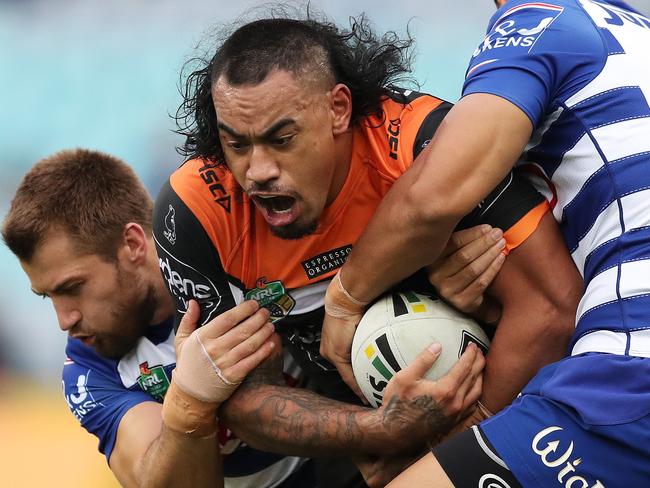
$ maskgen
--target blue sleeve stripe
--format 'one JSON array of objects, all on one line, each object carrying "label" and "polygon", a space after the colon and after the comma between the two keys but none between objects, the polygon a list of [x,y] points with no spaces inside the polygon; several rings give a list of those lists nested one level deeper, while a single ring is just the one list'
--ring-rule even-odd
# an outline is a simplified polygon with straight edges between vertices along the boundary
[{"label": "blue sleeve stripe", "polygon": [[561,227],[569,250],[573,252],[578,246],[581,240],[591,228],[602,211],[616,200],[616,195],[630,195],[650,188],[650,173],[647,168],[648,154],[641,154],[614,162],[610,162],[606,168],[605,164],[593,174],[573,200],[564,208]]},{"label": "blue sleeve stripe", "polygon": [[650,240],[650,227],[642,227],[637,229],[629,230],[624,234],[603,244],[591,252],[585,260],[584,273],[584,278],[586,283],[590,282],[594,277],[603,272],[616,266],[621,263],[650,259],[650,248],[647,244]]},{"label": "blue sleeve stripe", "polygon": [[[575,342],[583,335],[588,332],[601,328],[613,331],[625,332],[631,330],[641,330],[650,328],[647,318],[647,312],[650,307],[650,296],[646,295],[640,295],[612,301],[594,308],[588,311],[580,317],[576,326],[576,331],[572,338],[572,343],[569,349],[570,350]],[[623,318],[622,310],[625,310],[625,318]],[[625,304],[623,309],[621,301]],[[620,327],[616,328],[619,323]]]}]

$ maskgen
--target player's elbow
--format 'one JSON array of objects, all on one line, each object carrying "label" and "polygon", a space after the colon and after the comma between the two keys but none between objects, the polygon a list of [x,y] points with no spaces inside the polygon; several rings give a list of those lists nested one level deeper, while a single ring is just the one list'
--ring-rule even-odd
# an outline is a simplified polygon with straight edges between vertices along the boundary
[{"label": "player's elbow", "polygon": [[401,206],[406,215],[415,224],[438,230],[443,226],[448,225],[454,226],[469,210],[464,209],[458,196],[451,192],[439,188],[435,185],[426,184],[425,182],[417,181],[411,185],[405,195],[403,203]]},{"label": "player's elbow", "polygon": [[559,293],[551,295],[540,294],[535,301],[536,303],[526,307],[526,316],[532,321],[528,324],[537,329],[538,345],[545,353],[549,362],[561,359],[568,351],[568,346],[575,327],[575,316],[577,307],[581,294],[581,288],[577,286],[575,290],[569,290],[565,293]]}]

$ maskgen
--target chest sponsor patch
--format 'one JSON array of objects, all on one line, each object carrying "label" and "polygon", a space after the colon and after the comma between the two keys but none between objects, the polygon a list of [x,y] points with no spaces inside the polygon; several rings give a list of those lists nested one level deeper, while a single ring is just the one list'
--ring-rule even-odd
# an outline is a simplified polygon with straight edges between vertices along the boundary
[{"label": "chest sponsor patch", "polygon": [[256,300],[260,306],[269,310],[270,314],[270,320],[274,322],[287,316],[294,307],[296,302],[286,291],[283,283],[279,280],[268,282],[265,276],[257,280],[256,287],[245,294],[245,299],[249,299]]},{"label": "chest sponsor patch", "polygon": [[352,244],[346,244],[346,245],[330,250],[301,262],[303,268],[309,280],[314,279],[328,272],[342,267],[351,251],[352,251]]}]

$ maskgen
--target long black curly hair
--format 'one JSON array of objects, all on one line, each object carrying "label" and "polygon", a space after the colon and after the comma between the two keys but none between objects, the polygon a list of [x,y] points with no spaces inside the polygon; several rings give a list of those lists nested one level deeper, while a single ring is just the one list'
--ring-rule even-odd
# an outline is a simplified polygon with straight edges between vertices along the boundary
[{"label": "long black curly hair", "polygon": [[181,93],[183,100],[174,117],[178,133],[185,137],[185,143],[176,150],[187,158],[201,158],[220,165],[224,160],[217,128],[217,119],[211,93],[212,84],[224,75],[230,85],[259,84],[275,68],[297,74],[313,66],[320,69],[324,63],[329,71],[326,75],[336,83],[343,83],[350,89],[352,101],[351,125],[357,124],[367,115],[382,116],[381,101],[392,86],[416,85],[410,76],[413,40],[409,33],[403,38],[393,31],[378,36],[372,29],[366,16],[350,17],[350,29],[341,29],[327,20],[317,19],[308,11],[305,19],[289,18],[282,11],[279,17],[276,11],[273,17],[254,21],[240,26],[224,39],[211,58],[195,58],[186,63],[184,70],[194,69],[186,78],[181,73]]}]

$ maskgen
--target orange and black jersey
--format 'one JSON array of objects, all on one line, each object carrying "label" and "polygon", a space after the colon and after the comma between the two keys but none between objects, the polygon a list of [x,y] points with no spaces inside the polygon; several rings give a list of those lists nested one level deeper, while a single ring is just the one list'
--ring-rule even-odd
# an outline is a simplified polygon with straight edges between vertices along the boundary
[{"label": "orange and black jersey", "polygon": [[[253,298],[269,309],[283,340],[303,369],[312,374],[329,371],[335,373],[334,383],[341,383],[334,367],[318,355],[323,312],[323,297],[329,281],[342,265],[382,199],[397,178],[409,168],[421,150],[428,144],[451,104],[431,96],[412,92],[398,92],[383,102],[384,117],[367,117],[353,131],[352,158],[348,175],[340,194],[324,211],[315,233],[297,240],[283,240],[273,235],[265,221],[225,167],[213,165],[197,159],[187,161],[173,173],[157,198],[154,215],[154,234],[162,273],[174,299],[179,318],[186,309],[187,301],[193,297],[201,304],[201,324],[247,298]],[[460,228],[486,223],[504,230],[508,250],[515,248],[533,232],[548,207],[544,198],[516,173],[511,173],[480,205],[461,221]]]}]

